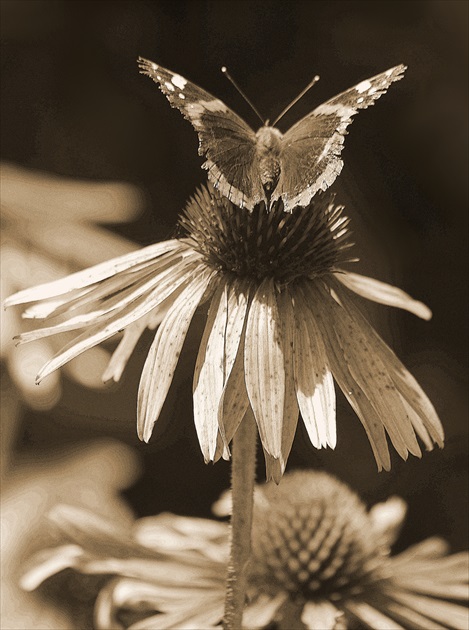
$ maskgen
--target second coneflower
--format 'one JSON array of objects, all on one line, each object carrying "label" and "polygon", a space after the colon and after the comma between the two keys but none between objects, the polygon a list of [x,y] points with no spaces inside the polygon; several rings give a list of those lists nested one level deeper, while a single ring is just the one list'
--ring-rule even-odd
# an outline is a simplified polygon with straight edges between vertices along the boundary
[{"label": "second coneflower", "polygon": [[23,291],[7,299],[7,306],[35,301],[25,312],[26,317],[50,321],[48,326],[19,336],[23,342],[70,330],[82,330],[81,334],[58,353],[39,373],[38,381],[80,353],[125,330],[104,376],[118,381],[132,351],[145,328],[158,328],[142,372],[138,398],[138,432],[141,439],[148,441],[164,403],[192,317],[201,303],[210,303],[196,364],[193,387],[195,426],[206,462],[229,456],[229,444],[247,412],[254,415],[265,454],[268,478],[281,479],[292,444],[300,412],[314,447],[336,446],[335,379],[360,419],[369,438],[379,469],[391,467],[386,432],[400,456],[421,455],[417,435],[428,449],[443,442],[443,432],[435,410],[419,385],[362,315],[352,299],[353,292],[377,302],[405,309],[427,320],[431,311],[397,288],[342,269],[343,264],[351,261],[348,221],[329,193],[317,195],[309,206],[284,213],[281,201],[268,212],[262,203],[251,212],[239,208],[210,188],[202,187],[189,202],[180,222],[187,236],[159,243],[50,283]]}]

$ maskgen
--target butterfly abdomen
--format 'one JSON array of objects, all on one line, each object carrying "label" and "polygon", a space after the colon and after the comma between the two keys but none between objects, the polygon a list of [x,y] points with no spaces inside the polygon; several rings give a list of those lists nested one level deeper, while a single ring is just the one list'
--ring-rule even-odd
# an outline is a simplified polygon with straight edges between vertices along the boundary
[{"label": "butterfly abdomen", "polygon": [[281,149],[282,133],[274,127],[265,125],[257,131],[256,135],[257,151],[259,168],[259,172],[262,184],[267,193],[272,192],[276,185],[280,174],[280,155]]}]

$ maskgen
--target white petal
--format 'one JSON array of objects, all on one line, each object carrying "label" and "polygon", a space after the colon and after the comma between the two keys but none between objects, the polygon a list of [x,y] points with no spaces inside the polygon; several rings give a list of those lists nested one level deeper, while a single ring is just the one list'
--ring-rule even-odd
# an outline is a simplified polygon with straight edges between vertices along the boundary
[{"label": "white petal", "polygon": [[336,339],[334,329],[334,322],[322,312],[321,308],[315,305],[317,298],[313,296],[310,301],[315,312],[315,320],[320,330],[325,345],[328,363],[330,364],[334,377],[348,401],[361,421],[370,442],[379,469],[389,470],[391,465],[385,432],[381,420],[365,394],[356,381],[345,360],[341,349]]},{"label": "white petal", "polygon": [[219,408],[219,421],[220,431],[223,436],[225,444],[220,442],[217,447],[217,452],[216,457],[220,455],[224,447],[226,448],[231,441],[241,422],[249,406],[249,400],[245,383],[244,362],[244,337],[242,337],[237,356],[221,396]]},{"label": "white petal", "polygon": [[158,329],[146,360],[140,381],[138,399],[137,422],[138,434],[140,438],[148,442],[151,436],[154,425],[159,415],[171,383],[176,365],[191,321],[197,307],[214,273],[208,271],[206,267],[202,265],[193,270],[191,282],[175,301]]},{"label": "white petal", "polygon": [[129,627],[129,630],[183,630],[208,629],[217,627],[223,616],[223,597],[216,593],[209,596],[199,596],[198,599],[189,601],[190,609],[182,611],[175,606],[175,611],[150,617],[134,624]]},{"label": "white petal", "polygon": [[410,405],[405,398],[401,394],[401,399],[404,406],[414,429],[416,433],[421,439],[424,443],[427,450],[429,451],[433,450],[434,442],[430,434],[421,418],[415,410]]},{"label": "white petal", "polygon": [[433,560],[441,557],[448,553],[449,549],[449,545],[444,539],[437,537],[431,537],[408,548],[403,552],[393,558],[393,563],[406,564],[410,562],[413,564],[416,559],[421,560]]},{"label": "white petal", "polygon": [[[60,308],[67,304],[67,309],[74,301],[69,294],[65,296],[47,301],[43,301],[33,304],[24,311],[21,316],[25,319],[45,319],[54,313],[55,314],[60,313]],[[77,299],[90,294],[94,287],[87,287],[85,288],[74,292],[74,298]]]},{"label": "white petal", "polygon": [[106,382],[112,379],[117,383],[120,379],[129,359],[146,327],[148,317],[144,317],[125,328],[123,337],[116,348],[102,377],[103,381]]},{"label": "white petal", "polygon": [[192,260],[199,260],[199,255],[195,252],[175,247],[175,251],[170,251],[156,258],[132,267],[126,271],[122,271],[93,285],[67,293],[63,296],[45,302],[41,301],[28,307],[22,316],[28,318],[38,318],[65,313],[69,314],[73,310],[90,307],[94,303],[99,304],[99,300],[106,298],[129,288],[137,283],[154,277],[169,268],[174,266],[182,260],[186,263]]},{"label": "white petal", "polygon": [[240,341],[245,325],[246,317],[251,289],[249,281],[241,279],[236,279],[229,285],[228,298],[225,343],[224,383],[228,380],[232,368],[237,354]]},{"label": "white petal", "polygon": [[295,364],[295,378],[298,402],[304,423],[312,443],[317,448],[328,446],[335,448],[337,439],[336,434],[336,399],[332,374],[328,365],[324,343],[314,318],[313,314],[307,305],[300,290],[295,292],[295,337],[294,342]]},{"label": "white petal", "polygon": [[389,372],[389,366],[379,349],[374,341],[374,336],[370,332],[371,326],[366,320],[357,318],[354,311],[349,313],[350,301],[338,285],[336,289],[339,298],[346,308],[342,308],[325,290],[317,294],[317,303],[324,316],[330,315],[334,322],[334,330],[337,342],[340,346],[349,369],[357,383],[363,391],[376,411],[381,421],[389,435],[394,446],[403,459],[407,459],[408,451],[417,456],[422,456],[412,425],[395,384]]},{"label": "white petal", "polygon": [[428,618],[396,602],[386,601],[385,604],[381,604],[389,615],[404,625],[405,628],[412,628],[434,630],[446,630],[447,627],[436,623],[435,621],[430,622]]},{"label": "white petal", "polygon": [[118,621],[117,616],[118,610],[115,610],[115,606],[113,600],[115,590],[120,586],[121,582],[138,584],[138,582],[131,580],[122,580],[116,577],[116,579],[109,581],[100,591],[97,597],[94,608],[94,624],[98,630],[124,630],[124,626]]},{"label": "white petal", "polygon": [[281,446],[281,455],[279,459],[280,471],[280,476],[284,473],[295,435],[299,414],[299,410],[296,395],[294,373],[294,328],[295,324],[291,299],[289,291],[285,287],[278,296],[277,300],[279,319],[282,329],[282,337],[281,337],[284,360],[285,376],[285,390]]},{"label": "white petal", "polygon": [[360,325],[361,329],[366,331],[374,353],[379,355],[386,366],[400,394],[415,411],[422,421],[429,434],[439,446],[443,446],[444,434],[442,426],[434,407],[415,379],[373,328],[369,324],[355,305],[342,291],[341,298],[355,322]]},{"label": "white petal", "polygon": [[216,457],[219,457],[224,449],[224,457],[229,457],[228,445],[237,429],[249,405],[249,401],[245,384],[244,365],[244,351],[245,333],[249,300],[251,290],[249,282],[237,279],[229,286],[228,301],[227,326],[225,335],[224,378],[224,387],[220,401],[218,411],[219,428],[223,440],[218,440]]},{"label": "white petal", "polygon": [[224,385],[224,371],[225,337],[227,322],[228,292],[227,283],[222,283],[216,290],[212,298],[196,362],[193,384],[194,420],[200,446],[206,463],[214,458],[216,448],[218,431],[218,408]]},{"label": "white petal", "polygon": [[281,445],[285,392],[285,371],[283,350],[281,336],[282,334],[277,307],[274,282],[271,278],[267,278],[261,283],[254,296],[249,311],[246,329],[244,353],[246,385],[252,409],[256,419],[262,443],[266,451],[275,458],[279,458],[281,454]]},{"label": "white petal", "polygon": [[301,620],[309,630],[334,630],[337,621],[343,614],[333,604],[328,601],[322,600],[324,601],[310,601],[305,604],[301,617]]},{"label": "white petal", "polygon": [[246,606],[243,617],[243,627],[250,628],[264,628],[270,624],[280,606],[284,603],[288,596],[287,592],[281,592],[272,597],[261,593],[254,601]]},{"label": "white petal", "polygon": [[[439,580],[439,576],[427,573],[426,577],[420,577],[412,575],[397,578],[393,575],[393,584],[402,589],[418,594],[426,595],[445,600],[456,599],[467,601],[469,597],[469,587],[467,583],[467,574],[468,568],[466,565],[466,574],[462,579],[460,583],[452,583]],[[437,572],[438,566],[434,566],[429,570]]]},{"label": "white petal", "polygon": [[414,610],[430,620],[434,620],[456,630],[467,630],[468,627],[469,615],[467,608],[453,603],[410,593],[392,591],[392,598]]},{"label": "white petal", "polygon": [[220,554],[228,538],[228,524],[210,519],[178,516],[170,513],[161,513],[156,516],[139,519],[134,528],[134,538],[139,542],[160,551],[163,545],[166,550],[168,539],[171,546],[176,541],[177,548],[192,549],[203,549],[204,545],[218,543],[219,553],[218,561],[223,562]]},{"label": "white petal", "polygon": [[77,545],[69,544],[71,545],[64,545],[51,549],[46,549],[35,555],[32,559],[33,566],[27,569],[20,579],[20,587],[27,591],[33,591],[48,578],[67,568],[73,568],[76,564],[76,559],[83,555],[83,549]]},{"label": "white petal", "polygon": [[36,379],[37,383],[52,372],[83,352],[109,338],[124,328],[146,315],[171,295],[175,293],[192,275],[199,268],[194,264],[183,271],[170,278],[160,286],[156,287],[149,295],[143,297],[135,304],[131,304],[117,317],[108,324],[92,327],[64,347],[53,359],[43,366]]},{"label": "white petal", "polygon": [[123,528],[117,527],[110,521],[101,517],[87,509],[65,504],[58,504],[49,512],[48,517],[64,534],[88,552],[98,551],[100,555],[105,548],[107,554],[115,553],[119,555],[128,555],[127,551],[132,550],[136,555],[138,546],[130,542],[129,533]]},{"label": "white petal", "polygon": [[341,605],[341,607],[350,612],[369,627],[375,630],[406,630],[402,626],[393,621],[390,617],[384,614],[366,602],[348,600]]},{"label": "white petal", "polygon": [[392,546],[397,539],[402,528],[407,510],[407,505],[405,501],[399,497],[393,496],[383,502],[377,504],[372,507],[369,512],[369,516],[376,534],[380,537],[380,541],[387,546]]},{"label": "white petal", "polygon": [[356,273],[345,271],[341,271],[335,274],[338,280],[348,288],[359,295],[368,299],[382,304],[404,309],[427,321],[431,319],[432,315],[431,310],[423,303],[414,299],[402,290],[386,283]]},{"label": "white petal", "polygon": [[134,303],[142,296],[149,293],[155,286],[164,284],[165,281],[173,278],[184,269],[187,263],[183,262],[174,265],[155,275],[152,274],[150,278],[145,276],[145,278],[109,297],[98,303],[98,307],[88,312],[67,318],[65,321],[53,326],[38,329],[21,334],[18,338],[21,343],[26,342],[51,335],[105,322],[114,317],[127,306]]},{"label": "white petal", "polygon": [[131,253],[124,255],[75,273],[55,281],[33,287],[16,293],[5,300],[5,307],[32,301],[47,299],[78,289],[82,288],[103,280],[123,271],[127,270],[133,266],[152,259],[179,248],[183,249],[184,247],[177,238],[152,245]]}]

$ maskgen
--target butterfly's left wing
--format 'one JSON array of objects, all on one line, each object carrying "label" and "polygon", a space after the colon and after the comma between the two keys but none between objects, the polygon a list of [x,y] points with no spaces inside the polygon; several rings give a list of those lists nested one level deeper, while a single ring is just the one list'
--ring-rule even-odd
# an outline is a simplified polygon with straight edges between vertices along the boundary
[{"label": "butterfly's left wing", "polygon": [[327,189],[334,181],[341,171],[343,163],[340,158],[347,126],[352,122],[352,117],[361,109],[367,108],[386,92],[391,83],[401,79],[406,69],[405,65],[399,65],[360,83],[322,104],[297,123],[283,136],[281,153],[280,176],[270,202],[283,198],[285,211],[291,211],[294,206],[306,206],[317,191]]},{"label": "butterfly's left wing", "polygon": [[208,172],[209,179],[220,192],[238,206],[251,209],[262,200],[266,201],[259,170],[256,136],[253,130],[234,112],[220,100],[187,79],[146,59],[138,58],[140,71],[154,80],[168,99],[172,107],[178,108],[185,118],[191,122],[199,137],[199,154],[206,156],[206,162],[202,165]]}]

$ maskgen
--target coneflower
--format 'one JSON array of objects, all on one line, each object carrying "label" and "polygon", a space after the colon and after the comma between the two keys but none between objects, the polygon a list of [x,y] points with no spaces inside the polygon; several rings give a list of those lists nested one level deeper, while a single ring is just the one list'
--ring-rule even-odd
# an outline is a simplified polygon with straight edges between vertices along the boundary
[{"label": "coneflower", "polygon": [[51,283],[23,291],[5,300],[7,306],[32,302],[23,316],[48,322],[48,326],[18,336],[21,343],[74,329],[81,333],[40,370],[38,381],[81,353],[123,330],[124,334],[103,377],[118,380],[135,345],[145,328],[158,328],[143,368],[138,397],[137,421],[139,438],[149,441],[170,386],[186,334],[195,311],[203,303],[210,304],[198,354],[193,382],[194,416],[200,446],[206,462],[229,457],[229,445],[246,413],[254,414],[265,455],[268,477],[278,481],[284,472],[300,413],[314,447],[336,446],[335,379],[361,421],[370,441],[379,469],[391,467],[386,433],[400,456],[421,455],[417,435],[428,449],[443,442],[443,431],[434,408],[419,385],[361,314],[352,297],[356,294],[381,303],[406,309],[427,320],[432,315],[426,306],[394,287],[343,269],[351,260],[348,221],[330,193],[316,195],[309,205],[286,214],[280,201],[268,212],[262,203],[251,212],[237,207],[210,187],[202,187],[190,200],[180,220],[185,236],[150,246]]}]

